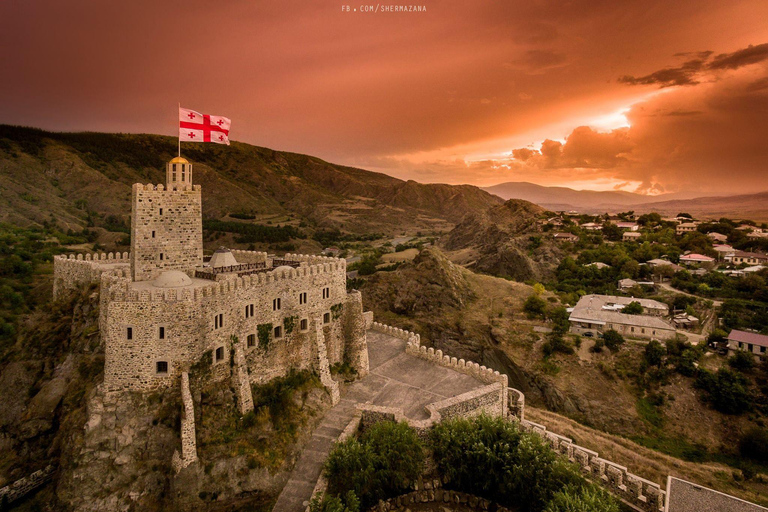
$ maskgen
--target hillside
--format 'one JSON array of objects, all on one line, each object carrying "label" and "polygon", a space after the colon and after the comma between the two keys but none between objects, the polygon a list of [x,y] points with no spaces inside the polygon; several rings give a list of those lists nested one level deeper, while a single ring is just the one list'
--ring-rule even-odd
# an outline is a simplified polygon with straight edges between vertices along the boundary
[{"label": "hillside", "polygon": [[[502,202],[499,198],[472,186],[428,185],[396,179],[383,174],[331,164],[310,156],[284,152],[233,142],[230,147],[207,144],[183,146],[183,156],[194,163],[194,181],[204,187],[203,210],[205,219],[222,219],[231,214],[245,215],[259,222],[282,215],[282,221],[303,220],[311,227],[336,228],[352,233],[381,232],[392,233],[413,230],[447,231],[469,211],[482,210]],[[125,224],[130,212],[130,185],[136,182],[159,183],[165,182],[165,164],[177,153],[176,138],[163,136],[96,133],[50,133],[41,130],[0,125],[0,221],[21,225],[54,221],[66,229],[79,229],[90,224],[100,225],[112,214]]]},{"label": "hillside", "polygon": [[673,216],[680,212],[687,212],[697,217],[708,218],[733,217],[764,221],[768,220],[768,192],[742,195],[711,197],[695,197],[690,193],[680,193],[651,196],[621,191],[601,191],[577,190],[565,187],[548,187],[526,182],[507,182],[482,189],[505,199],[519,199],[529,201],[553,211],[576,211],[592,214],[633,210],[639,213],[657,212],[663,215]]},{"label": "hillside", "polygon": [[448,251],[452,260],[474,270],[521,281],[532,280],[543,280],[551,276],[562,256],[558,247],[551,241],[540,236],[537,220],[544,214],[544,209],[526,201],[513,199],[482,212],[469,214],[450,232],[440,240],[441,247]]},{"label": "hillside", "polygon": [[[548,336],[542,332],[553,324],[529,319],[523,311],[523,302],[535,291],[530,286],[468,271],[450,262],[438,249],[426,248],[412,262],[403,264],[396,271],[375,273],[361,288],[366,309],[372,309],[379,321],[414,331],[422,335],[422,342],[453,356],[473,360],[507,374],[510,386],[523,391],[526,397],[526,417],[538,421],[648,478],[662,483],[667,474],[674,474],[750,500],[765,503],[766,486],[761,476],[748,482],[730,476],[738,471],[723,463],[738,464],[738,444],[743,435],[762,422],[754,416],[723,414],[708,406],[695,386],[695,378],[669,372],[653,387],[656,403],[643,396],[641,382],[652,380],[653,373],[643,367],[644,343],[628,341],[615,353],[605,349],[598,353],[591,351],[595,340],[583,338],[570,354],[558,353],[545,357],[543,349]],[[710,356],[701,363],[712,370],[724,364],[722,356]],[[552,309],[559,305],[555,297],[544,292],[543,297]],[[569,335],[567,343],[574,344],[574,337]]]}]

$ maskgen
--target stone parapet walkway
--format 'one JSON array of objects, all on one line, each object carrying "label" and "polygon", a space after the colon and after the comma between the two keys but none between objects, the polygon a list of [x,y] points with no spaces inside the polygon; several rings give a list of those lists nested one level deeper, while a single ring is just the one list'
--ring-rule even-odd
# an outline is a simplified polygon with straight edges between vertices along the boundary
[{"label": "stone parapet walkway", "polygon": [[412,356],[405,353],[405,340],[375,331],[367,331],[370,374],[350,385],[342,395],[340,402],[327,412],[307,443],[274,507],[272,512],[303,512],[305,502],[309,501],[325,460],[333,444],[357,412],[356,405],[366,403],[381,406],[402,408],[406,417],[414,419],[424,419],[428,417],[425,406],[431,403],[455,396],[484,386],[485,384],[475,378]]}]

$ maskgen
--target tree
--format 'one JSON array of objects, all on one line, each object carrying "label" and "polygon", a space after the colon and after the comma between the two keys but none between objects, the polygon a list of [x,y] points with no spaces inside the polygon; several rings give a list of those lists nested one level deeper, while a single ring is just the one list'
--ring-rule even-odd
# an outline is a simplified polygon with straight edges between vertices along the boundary
[{"label": "tree", "polygon": [[738,371],[743,372],[748,372],[752,370],[755,366],[755,361],[753,355],[745,351],[740,351],[736,352],[733,356],[728,359],[728,363],[730,367]]},{"label": "tree", "polygon": [[646,345],[644,353],[644,358],[647,364],[651,366],[661,367],[663,362],[664,355],[666,354],[666,351],[659,341],[655,340],[652,340]]},{"label": "tree", "polygon": [[680,218],[684,218],[693,219],[692,215],[688,213],[682,212],[680,213],[678,213],[676,217]]},{"label": "tree", "polygon": [[628,304],[622,308],[621,312],[626,314],[635,315],[640,315],[645,311],[638,301],[633,301]]},{"label": "tree", "polygon": [[623,236],[623,230],[614,224],[610,223],[605,223],[602,228],[602,232],[605,238],[611,241],[621,241]]},{"label": "tree", "polygon": [[604,333],[604,342],[606,347],[613,352],[617,352],[625,341],[622,335],[615,330],[611,329]]},{"label": "tree", "polygon": [[545,318],[546,308],[547,304],[545,300],[541,299],[539,296],[534,294],[529,296],[524,303],[523,309],[529,319],[537,318]]},{"label": "tree", "polygon": [[565,334],[570,328],[569,313],[565,307],[560,306],[552,309],[549,313],[549,318],[553,323],[553,332],[559,334]]},{"label": "tree", "polygon": [[741,375],[727,368],[721,368],[714,374],[706,370],[701,369],[695,382],[696,387],[705,391],[707,400],[717,410],[726,414],[739,414],[750,409],[752,405],[750,393],[748,387],[748,381]]}]

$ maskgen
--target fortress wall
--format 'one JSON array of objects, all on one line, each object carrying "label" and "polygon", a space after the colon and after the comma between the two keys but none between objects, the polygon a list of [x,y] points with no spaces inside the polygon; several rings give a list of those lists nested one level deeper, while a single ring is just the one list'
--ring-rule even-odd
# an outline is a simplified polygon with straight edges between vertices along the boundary
[{"label": "fortress wall", "polygon": [[231,252],[239,264],[250,263],[267,263],[268,258],[268,254],[265,252],[256,251],[236,250],[231,250]]},{"label": "fortress wall", "polygon": [[107,271],[103,264],[130,264],[130,258],[129,253],[97,253],[61,255],[54,256],[54,273],[53,296],[55,300],[64,291],[72,289],[82,284],[97,283],[102,272]]},{"label": "fortress wall", "polygon": [[178,452],[174,452],[172,460],[172,466],[177,473],[182,469],[197,461],[198,459],[196,444],[196,431],[194,415],[194,405],[189,386],[189,378],[187,372],[183,372],[181,376],[181,387],[182,407],[181,428],[180,435],[182,448],[180,457]]},{"label": "fortress wall", "polygon": [[632,505],[648,512],[659,512],[664,510],[666,491],[662,489],[660,485],[642,478],[627,471],[627,468],[605,459],[600,458],[598,453],[575,444],[570,439],[547,430],[545,426],[525,420],[519,421],[523,429],[536,433],[541,436],[549,443],[553,450],[579,465],[583,472],[617,496]]},{"label": "fortress wall", "polygon": [[[109,388],[145,390],[169,385],[183,370],[196,362],[206,350],[212,350],[215,376],[228,377],[232,335],[244,343],[245,357],[252,382],[261,383],[286,374],[290,368],[314,369],[314,348],[307,335],[312,320],[320,321],[324,333],[329,365],[342,361],[346,351],[344,314],[349,309],[351,317],[362,316],[361,306],[356,300],[347,305],[346,278],[338,263],[326,263],[278,272],[262,273],[216,282],[200,288],[138,289],[118,273],[105,281],[109,299],[103,334],[106,342],[105,382]],[[259,343],[258,326],[272,324],[266,347]],[[158,376],[155,371],[157,360],[169,361],[168,376]],[[282,337],[275,339],[273,329],[278,325],[282,327]],[[245,307],[253,304],[254,315],[246,318]],[[222,347],[223,356],[220,361],[215,361],[215,350]],[[133,327],[133,340],[126,340],[127,327]],[[299,304],[299,293],[306,293],[307,304]],[[161,340],[158,335],[160,325],[165,327],[165,339]],[[215,317],[223,314],[223,325],[217,328]],[[273,301],[280,298],[281,310],[273,310]],[[301,319],[307,320],[307,330],[301,331]],[[254,343],[248,347],[247,336],[254,335]],[[323,289],[328,290],[328,298],[323,298]],[[218,366],[225,363],[226,368],[220,372]],[[289,323],[293,323],[293,331],[288,333]],[[323,322],[327,313],[329,322]]]},{"label": "fortress wall", "polygon": [[132,190],[132,222],[131,251],[133,256],[132,269],[134,280],[140,281],[155,279],[163,270],[188,270],[202,264],[202,207],[200,186],[181,186],[177,189],[167,191],[163,185],[141,184],[134,184]]}]

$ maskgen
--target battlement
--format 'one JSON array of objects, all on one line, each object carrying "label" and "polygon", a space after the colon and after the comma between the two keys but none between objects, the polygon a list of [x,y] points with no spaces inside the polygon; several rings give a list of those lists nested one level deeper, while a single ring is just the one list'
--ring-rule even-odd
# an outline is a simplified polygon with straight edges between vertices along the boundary
[{"label": "battlement", "polygon": [[119,252],[114,253],[112,252],[108,253],[101,252],[97,253],[78,253],[80,254],[58,255],[54,256],[54,262],[91,262],[114,263],[130,263],[130,253],[126,252],[121,253]]},{"label": "battlement", "polygon": [[61,255],[54,256],[54,278],[53,295],[56,299],[62,291],[86,283],[98,283],[100,278],[101,274],[115,270],[114,266],[118,268],[122,266],[127,268],[130,263],[130,253],[103,253],[96,253]]},{"label": "battlement", "polygon": [[521,420],[520,425],[524,430],[536,433],[545,439],[553,450],[579,465],[581,470],[596,481],[633,506],[649,512],[658,512],[664,509],[666,491],[662,489],[660,485],[628,472],[627,468],[605,459],[600,458],[598,453],[575,444],[568,438],[548,431],[545,426],[526,420]]},{"label": "battlement", "polygon": [[151,191],[164,192],[178,192],[201,191],[201,185],[178,185],[174,187],[167,187],[162,184],[153,185],[153,184],[134,183],[133,186],[133,192]]},{"label": "battlement", "polygon": [[131,287],[130,273],[122,269],[117,269],[108,276],[107,286],[110,300],[126,302],[152,302],[195,301],[210,297],[220,297],[237,293],[239,290],[273,284],[285,280],[299,280],[308,279],[314,276],[325,275],[337,273],[344,273],[346,266],[344,260],[336,260],[331,262],[282,270],[278,269],[267,272],[238,277],[234,277],[219,281],[207,282],[203,285],[180,288],[158,288],[136,289]]}]

